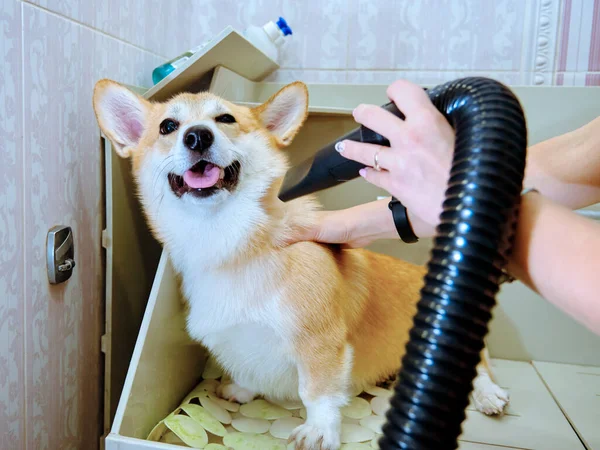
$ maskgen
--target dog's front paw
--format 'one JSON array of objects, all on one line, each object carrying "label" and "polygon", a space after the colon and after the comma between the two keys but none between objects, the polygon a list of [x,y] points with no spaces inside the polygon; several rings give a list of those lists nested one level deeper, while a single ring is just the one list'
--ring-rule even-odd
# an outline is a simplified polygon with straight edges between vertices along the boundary
[{"label": "dog's front paw", "polygon": [[304,424],[297,427],[292,433],[289,439],[289,442],[294,442],[294,450],[338,450],[340,447],[340,432],[333,427],[329,428],[323,428],[308,424]]},{"label": "dog's front paw", "polygon": [[501,414],[509,401],[509,394],[504,390],[490,380],[489,379],[479,383],[475,383],[472,397],[475,408],[479,411],[487,415],[494,415]]},{"label": "dog's front paw", "polygon": [[218,396],[227,400],[235,402],[242,404],[247,403],[253,400],[256,396],[256,394],[234,383],[224,383],[219,385],[216,392]]}]

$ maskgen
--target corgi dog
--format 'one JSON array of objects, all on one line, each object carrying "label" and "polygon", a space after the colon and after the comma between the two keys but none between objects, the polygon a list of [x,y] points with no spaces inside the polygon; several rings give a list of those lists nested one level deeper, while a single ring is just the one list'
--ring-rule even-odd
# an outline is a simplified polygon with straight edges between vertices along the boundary
[{"label": "corgi dog", "polygon": [[[208,92],[180,94],[164,102],[150,102],[114,81],[102,80],[95,85],[93,103],[99,125],[120,157],[130,158],[138,194],[151,231],[162,244],[181,280],[181,289],[187,305],[186,328],[190,336],[208,349],[232,379],[218,392],[223,398],[243,403],[260,396],[284,400],[301,400],[307,411],[307,420],[293,431],[290,440],[297,450],[335,450],[340,447],[341,409],[351,399],[352,393],[388,380],[398,372],[424,281],[426,268],[363,249],[350,249],[314,242],[288,243],[294,228],[310,225],[320,207],[311,195],[285,203],[276,196],[289,164],[285,152],[308,115],[308,90],[302,82],[289,83],[261,105],[252,108],[235,104]],[[493,380],[487,352],[483,351],[472,396],[475,407],[486,414],[502,413],[509,396]]]}]

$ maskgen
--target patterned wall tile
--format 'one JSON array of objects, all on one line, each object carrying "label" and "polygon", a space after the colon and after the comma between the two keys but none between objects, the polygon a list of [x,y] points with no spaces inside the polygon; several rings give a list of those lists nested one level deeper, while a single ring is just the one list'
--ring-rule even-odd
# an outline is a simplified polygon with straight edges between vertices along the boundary
[{"label": "patterned wall tile", "polygon": [[349,42],[348,69],[358,69],[369,70],[393,68],[398,51],[398,35],[397,30],[399,25],[398,20],[398,1],[376,2],[368,0],[350,0],[350,6],[348,14],[349,22]]},{"label": "patterned wall tile", "polygon": [[26,388],[24,381],[23,310],[24,265],[23,254],[23,181],[22,112],[21,52],[21,3],[16,0],[4,0],[0,5],[0,57],[3,63],[0,72],[0,153],[2,160],[0,167],[0,250],[0,448],[9,450],[20,449],[25,434],[24,407]]},{"label": "patterned wall tile", "polygon": [[[520,69],[521,43],[523,31],[525,2],[518,0],[501,0],[482,2],[462,0],[425,0],[417,2],[406,0],[393,0],[386,6],[394,11],[383,10],[380,14],[372,15],[371,23],[359,29],[351,28],[351,39],[357,39],[357,45],[350,44],[351,49],[365,50],[360,44],[367,27],[376,35],[372,38],[371,53],[377,47],[381,53],[378,57],[382,63],[388,63],[384,57],[385,52],[393,53],[393,67],[399,70],[514,70]],[[393,16],[394,22],[390,23],[389,16]],[[350,67],[357,67],[356,63]]]},{"label": "patterned wall tile", "polygon": [[556,69],[558,73],[556,80],[557,85],[589,85],[590,80],[595,80],[587,76],[585,72],[600,72],[600,0],[563,0],[564,4],[562,10],[561,25],[559,33],[557,51],[558,55]]},{"label": "patterned wall tile", "polygon": [[311,0],[303,3],[305,10],[296,19],[298,23],[297,29],[304,42],[303,49],[302,67],[306,68],[317,69],[347,68],[348,36],[349,32],[347,16],[345,13],[347,9],[347,0],[330,0],[326,2],[321,2],[317,0]]},{"label": "patterned wall tile", "polygon": [[[320,55],[319,51],[315,52],[315,45],[320,46],[321,35],[314,35],[306,31],[314,24],[324,20],[320,5],[316,0],[301,3],[288,0],[255,0],[240,2],[236,0],[209,1],[179,0],[175,2],[167,2],[159,0],[91,0],[84,2],[77,0],[30,0],[34,3],[66,17],[73,19],[131,44],[150,51],[169,59],[212,38],[229,24],[239,31],[243,31],[249,24],[261,25],[282,15],[287,19],[295,33],[291,39],[290,59],[284,59],[284,63],[292,67],[303,67],[302,60],[315,65],[314,55]],[[340,9],[344,0],[336,0],[326,9],[338,14],[337,22],[344,22]],[[329,41],[334,40],[339,30],[337,26],[330,30]],[[339,50],[334,45],[324,44],[332,52]]]},{"label": "patterned wall tile", "polygon": [[592,31],[590,47],[588,66],[588,70],[596,72],[600,71],[600,0],[596,0],[594,3],[594,7],[592,13]]},{"label": "patterned wall tile", "polygon": [[[156,51],[161,50],[179,40],[180,36],[171,32],[167,27],[172,22],[180,21],[179,33],[183,34],[193,18],[188,14],[167,14],[173,7],[167,2],[154,1],[142,2],[131,0],[127,1],[105,0],[93,0],[82,2],[78,0],[26,0],[52,12],[71,19],[140,47]],[[188,11],[189,2],[182,2],[182,10]],[[155,44],[164,43],[160,47]],[[157,30],[164,30],[164,34]]]},{"label": "patterned wall tile", "polygon": [[561,86],[600,86],[600,73],[598,72],[591,73],[587,72],[557,72],[555,79],[555,84]]},{"label": "patterned wall tile", "polygon": [[[156,0],[141,2],[134,0],[92,0],[85,2],[74,0],[28,0],[166,58],[172,57],[207,40],[229,24],[241,31],[249,24],[259,25],[283,15],[294,29],[294,35],[289,38],[281,60],[282,69],[316,71],[333,69],[338,70],[393,71],[397,70],[438,71],[521,71],[524,75],[520,82],[527,84],[550,84],[555,65],[558,71],[594,72],[600,63],[600,39],[593,40],[592,29],[599,30],[600,13],[599,0],[491,0],[487,2],[468,0],[334,0],[330,2],[279,0],[252,0],[245,2],[234,0],[181,0],[175,3]],[[568,19],[559,33],[558,27],[562,16]],[[559,57],[555,58],[557,46]]]},{"label": "patterned wall tile", "polygon": [[202,1],[182,0],[175,3],[156,0],[142,2],[135,0],[91,0],[83,3],[78,0],[63,0],[59,2],[48,0],[31,0],[36,4],[100,30],[106,33],[167,58],[173,57],[210,39],[229,24],[241,32],[250,24],[261,26],[268,21],[282,16],[288,21],[294,32],[282,55],[281,66],[287,68],[298,68],[325,69],[346,67],[348,24],[346,8],[348,0],[333,0],[324,3],[317,0],[298,2],[290,0],[255,0],[244,2],[233,0],[208,0]]},{"label": "patterned wall tile", "polygon": [[[550,84],[555,70],[559,72],[600,72],[600,0],[493,0],[482,2],[470,0],[334,0],[325,3],[314,0],[299,2],[288,0],[251,0],[244,2],[233,0],[181,0],[177,2],[122,0],[27,0],[166,58],[172,57],[207,40],[229,24],[241,31],[249,24],[259,25],[283,15],[295,31],[282,54],[281,67],[286,70],[306,70],[303,76],[313,77],[315,72],[331,69],[339,70],[392,71],[400,70],[433,71],[521,71],[524,75],[518,82],[526,84]],[[340,75],[331,75],[324,71],[321,79],[339,79]],[[286,77],[294,72],[288,72],[274,77]],[[585,84],[584,76],[578,78],[578,83]]]},{"label": "patterned wall tile", "polygon": [[[92,109],[91,99],[94,82],[101,77],[109,77],[131,84],[148,85],[150,71],[159,58],[128,45],[27,4],[24,8],[24,130],[25,172],[29,180],[25,185],[25,252],[27,256],[25,302],[28,399],[28,447],[35,450],[94,448],[100,435],[102,387],[100,342],[103,326],[102,273],[100,239],[102,220],[101,194],[102,158],[98,129]],[[76,267],[70,281],[56,286],[49,285],[46,274],[45,245],[47,230],[57,224],[71,225],[74,231]]]},{"label": "patterned wall tile", "polygon": [[600,73],[589,73],[587,74],[586,75],[586,80],[585,85],[588,86],[600,86]]}]

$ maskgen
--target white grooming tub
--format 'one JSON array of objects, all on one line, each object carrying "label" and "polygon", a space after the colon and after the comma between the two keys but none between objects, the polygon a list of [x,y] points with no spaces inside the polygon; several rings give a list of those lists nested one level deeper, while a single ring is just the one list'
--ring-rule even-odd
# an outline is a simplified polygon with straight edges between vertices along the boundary
[{"label": "white grooming tub", "polygon": [[[106,429],[105,446],[108,450],[175,449],[181,446],[146,440],[147,436],[160,421],[170,414],[200,381],[207,355],[200,346],[190,341],[185,331],[183,311],[177,281],[168,258],[150,236],[133,193],[129,164],[119,160],[106,140],[107,224],[103,239],[107,260],[107,332],[103,342],[107,360]],[[561,313],[520,283],[502,286],[487,342],[499,383],[510,392],[511,401],[503,417],[488,417],[469,408],[460,441],[460,449],[529,449],[560,450],[600,448],[600,339]],[[208,89],[236,102],[254,104],[264,101],[283,84],[261,82],[277,65],[228,28],[201,54],[145,94],[146,98],[163,99],[185,90]],[[310,112],[308,120],[289,150],[293,161],[298,161],[331,140],[356,126],[351,116],[351,109],[361,102],[384,104],[386,85],[344,85],[308,84],[310,95]],[[600,115],[600,88],[552,87],[514,87],[527,115],[530,144],[569,131]],[[359,179],[318,194],[327,209],[339,209],[373,200],[383,193]],[[412,246],[398,242],[383,242],[372,245],[371,249],[423,264],[428,260],[431,241],[425,240]],[[132,343],[139,326],[139,333],[121,391],[123,368],[116,372],[128,351],[118,346],[128,340]],[[593,207],[584,213],[594,215],[599,208]]]}]

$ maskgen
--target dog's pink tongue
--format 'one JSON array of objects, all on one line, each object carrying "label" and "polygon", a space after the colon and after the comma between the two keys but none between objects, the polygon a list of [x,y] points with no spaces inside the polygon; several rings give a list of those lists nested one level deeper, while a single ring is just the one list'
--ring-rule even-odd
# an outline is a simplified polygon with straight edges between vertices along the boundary
[{"label": "dog's pink tongue", "polygon": [[186,184],[192,188],[199,189],[204,188],[208,188],[214,186],[218,182],[220,174],[220,168],[212,164],[208,163],[204,169],[203,173],[195,172],[188,170],[185,172],[183,177]]}]

